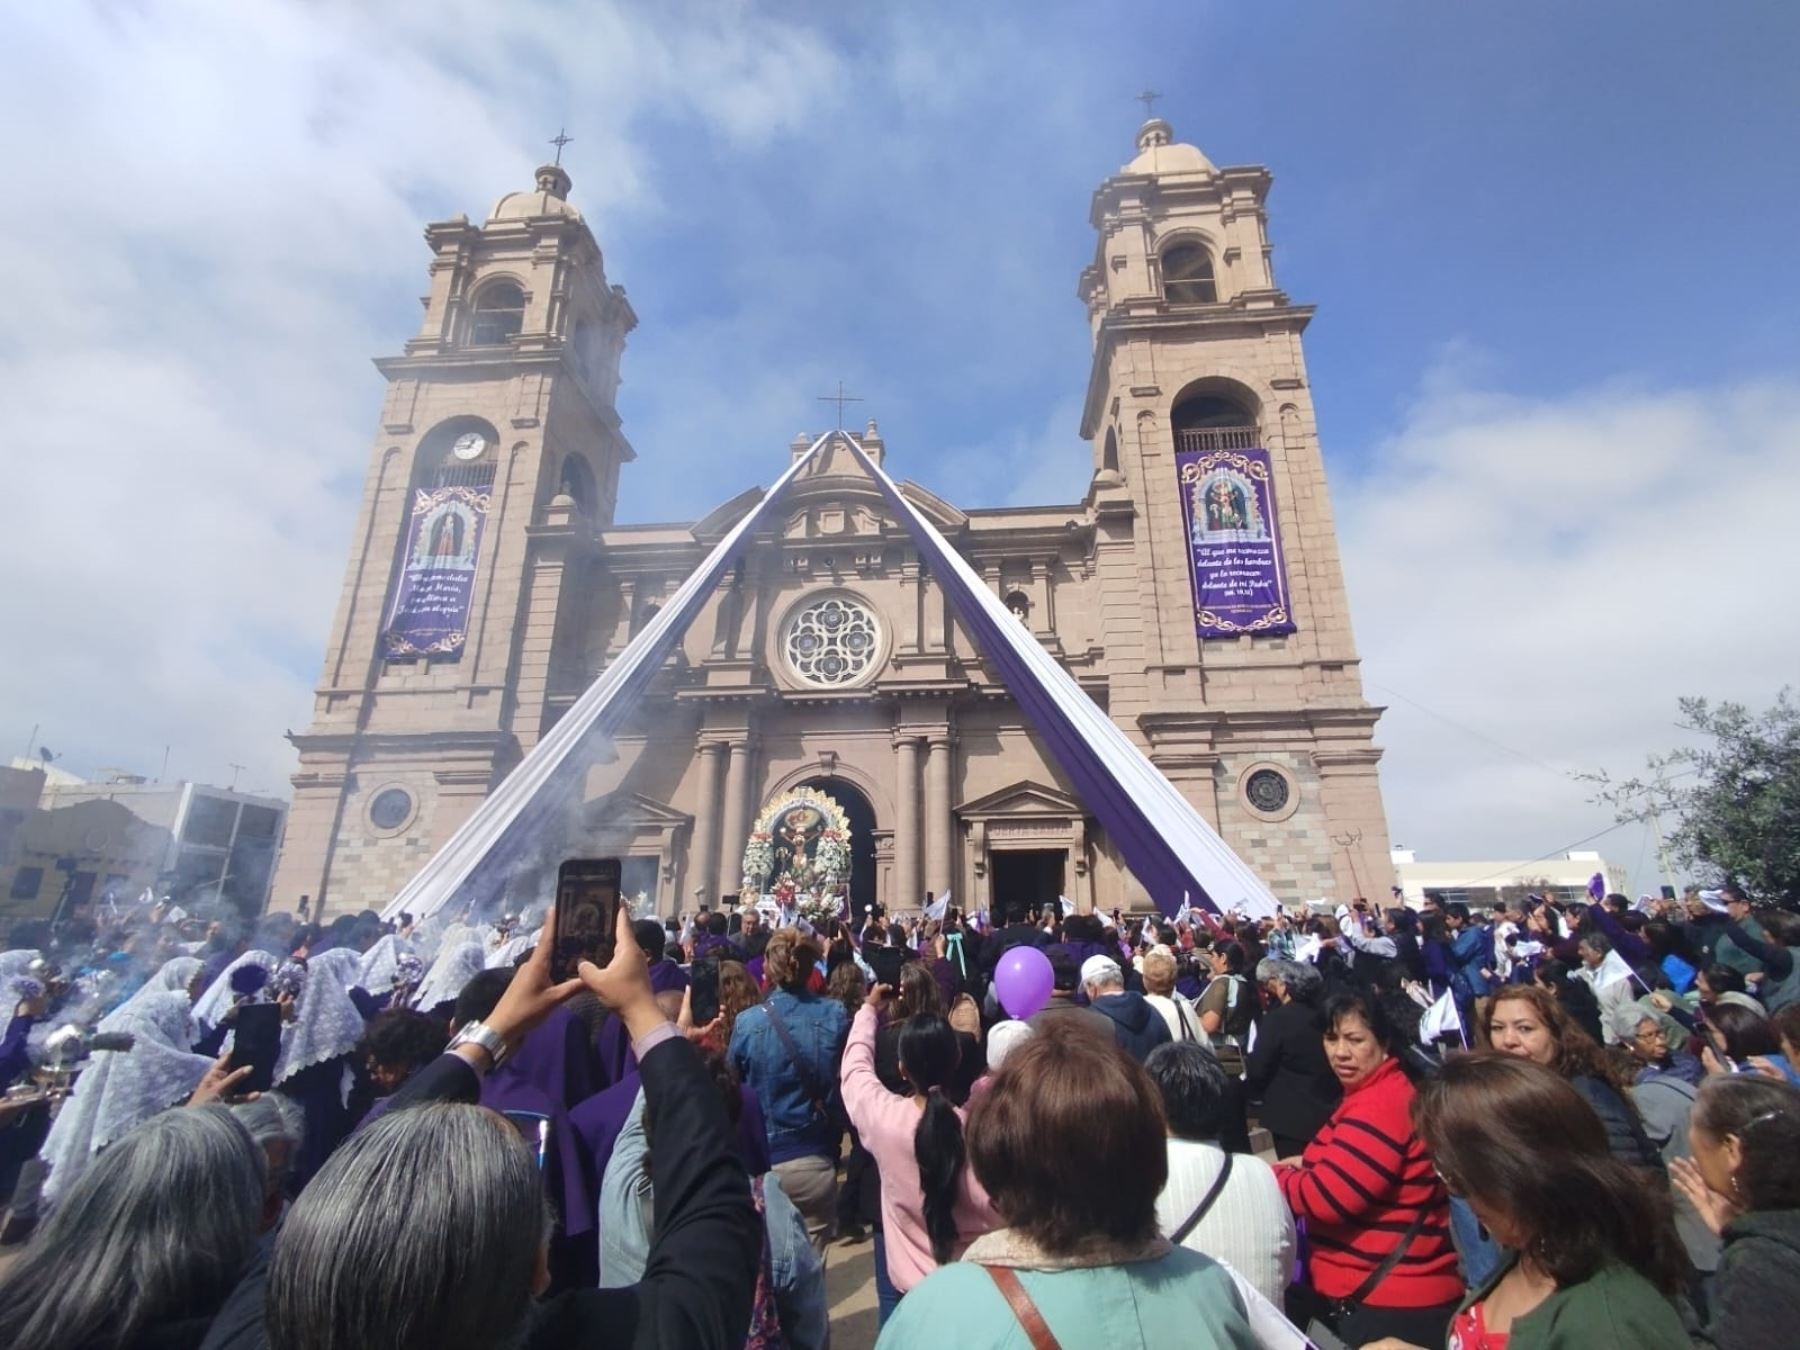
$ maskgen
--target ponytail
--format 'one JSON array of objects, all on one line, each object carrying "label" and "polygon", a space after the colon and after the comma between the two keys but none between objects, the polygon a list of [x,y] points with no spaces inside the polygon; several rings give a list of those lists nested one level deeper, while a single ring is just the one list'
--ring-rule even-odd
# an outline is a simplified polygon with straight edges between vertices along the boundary
[{"label": "ponytail", "polygon": [[953,1214],[967,1157],[961,1118],[944,1090],[954,1077],[961,1056],[957,1034],[939,1013],[922,1013],[902,1022],[898,1048],[901,1067],[914,1089],[925,1096],[925,1105],[913,1134],[914,1154],[919,1173],[925,1222],[934,1261],[940,1265],[951,1261],[958,1235]]},{"label": "ponytail", "polygon": [[926,1093],[926,1104],[914,1133],[914,1150],[922,1189],[925,1224],[934,1261],[941,1265],[951,1261],[958,1235],[954,1215],[955,1202],[961,1188],[961,1175],[966,1162],[966,1149],[961,1119],[941,1087],[934,1086]]}]

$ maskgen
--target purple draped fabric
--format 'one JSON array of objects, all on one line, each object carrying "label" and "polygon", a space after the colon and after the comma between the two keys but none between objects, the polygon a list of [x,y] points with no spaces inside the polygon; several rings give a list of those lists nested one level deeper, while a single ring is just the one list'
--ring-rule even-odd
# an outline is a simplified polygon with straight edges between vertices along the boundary
[{"label": "purple draped fabric", "polygon": [[991,612],[953,563],[947,545],[881,468],[873,463],[852,437],[844,437],[854,455],[900,517],[931,574],[949,598],[960,621],[1020,707],[1037,738],[1069,778],[1078,797],[1101,822],[1135,877],[1165,914],[1173,918],[1186,896],[1216,912],[1249,898],[1232,894],[1214,895],[1164,837],[1135,795],[1124,788],[1102,753],[1020,652],[1013,648],[1001,623],[1017,625],[1017,620],[997,604]]}]

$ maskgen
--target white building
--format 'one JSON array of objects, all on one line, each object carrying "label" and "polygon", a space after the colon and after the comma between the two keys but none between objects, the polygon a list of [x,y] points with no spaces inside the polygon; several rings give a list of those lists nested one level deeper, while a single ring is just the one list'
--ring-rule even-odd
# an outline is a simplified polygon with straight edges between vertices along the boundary
[{"label": "white building", "polygon": [[1608,893],[1624,893],[1628,874],[1624,867],[1606,860],[1598,851],[1571,851],[1559,858],[1529,860],[1419,861],[1414,850],[1397,846],[1391,852],[1397,883],[1408,906],[1419,907],[1428,891],[1448,902],[1481,903],[1520,894],[1548,894],[1552,899],[1580,900],[1587,894],[1590,878],[1597,873],[1604,876]]}]

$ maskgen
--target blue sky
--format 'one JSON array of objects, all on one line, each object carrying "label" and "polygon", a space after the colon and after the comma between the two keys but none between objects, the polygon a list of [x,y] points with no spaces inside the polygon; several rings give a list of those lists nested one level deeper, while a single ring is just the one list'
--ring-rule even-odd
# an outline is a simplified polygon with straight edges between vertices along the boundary
[{"label": "blue sky", "polygon": [[[35,319],[0,333],[1,435],[23,513],[0,537],[0,631],[31,634],[32,657],[0,668],[0,733],[22,747],[33,726],[80,771],[116,765],[196,776],[280,789],[292,763],[280,730],[305,724],[380,399],[369,356],[400,349],[425,284],[424,220],[485,209],[529,174],[563,124],[576,196],[642,320],[626,354],[620,408],[641,459],[623,482],[622,519],[689,518],[777,472],[791,435],[827,424],[820,395],[842,377],[880,420],[896,470],[965,505],[1078,499],[1090,464],[1076,426],[1089,349],[1074,280],[1092,252],[1088,195],[1130,156],[1143,86],[1163,91],[1160,112],[1219,164],[1267,164],[1277,282],[1320,311],[1306,342],[1367,680],[1388,714],[1384,779],[1394,836],[1434,856],[1536,854],[1608,824],[1569,772],[1630,769],[1673,738],[1674,697],[1700,691],[1764,702],[1800,667],[1789,522],[1800,508],[1795,133],[1800,127],[1800,11],[1781,3],[995,5],[312,3],[35,6],[0,56],[0,142],[13,192],[0,224],[0,287]],[[1602,842],[1642,854],[1635,826]]]}]

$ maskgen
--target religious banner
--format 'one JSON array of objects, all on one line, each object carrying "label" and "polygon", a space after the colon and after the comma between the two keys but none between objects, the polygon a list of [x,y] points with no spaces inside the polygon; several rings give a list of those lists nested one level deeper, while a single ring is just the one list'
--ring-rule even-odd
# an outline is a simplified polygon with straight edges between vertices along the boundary
[{"label": "religious banner", "polygon": [[1177,451],[1176,460],[1198,634],[1202,639],[1250,634],[1277,635],[1294,632],[1275,508],[1269,451],[1262,448]]},{"label": "religious banner", "polygon": [[417,491],[407,533],[403,566],[382,632],[382,655],[387,659],[458,655],[465,643],[480,544],[491,497],[486,487],[451,486]]}]

